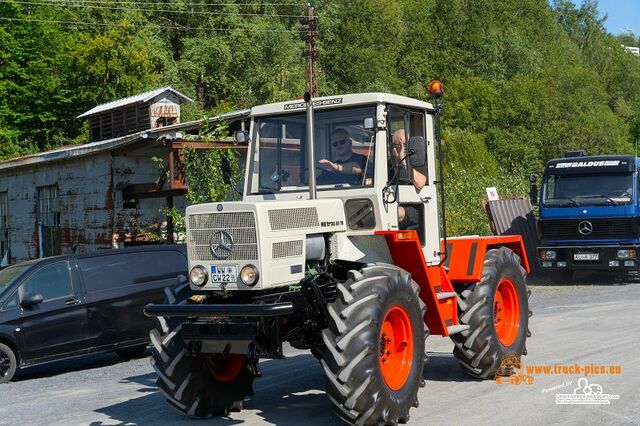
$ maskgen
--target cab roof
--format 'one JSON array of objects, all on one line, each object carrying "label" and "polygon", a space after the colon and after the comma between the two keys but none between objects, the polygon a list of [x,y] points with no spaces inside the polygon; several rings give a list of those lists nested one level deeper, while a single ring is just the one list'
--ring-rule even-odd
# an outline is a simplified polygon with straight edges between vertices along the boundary
[{"label": "cab roof", "polygon": [[[313,99],[314,107],[318,109],[352,106],[371,104],[386,103],[400,105],[405,107],[434,111],[433,104],[404,96],[385,93],[362,93],[360,94],[350,94],[320,97]],[[278,113],[297,112],[304,111],[306,107],[304,100],[299,99],[290,101],[267,104],[256,106],[251,109],[251,115],[262,115]]]}]

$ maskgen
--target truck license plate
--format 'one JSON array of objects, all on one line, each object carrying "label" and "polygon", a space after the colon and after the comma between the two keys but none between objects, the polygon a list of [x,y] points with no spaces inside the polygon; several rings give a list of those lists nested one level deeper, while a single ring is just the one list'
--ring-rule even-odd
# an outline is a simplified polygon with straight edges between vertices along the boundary
[{"label": "truck license plate", "polygon": [[237,266],[234,265],[232,266],[227,265],[223,266],[215,266],[211,265],[211,282],[216,283],[233,283],[237,282]]},{"label": "truck license plate", "polygon": [[577,254],[574,254],[574,260],[579,261],[592,261],[599,260],[599,254],[597,253],[581,253]]}]

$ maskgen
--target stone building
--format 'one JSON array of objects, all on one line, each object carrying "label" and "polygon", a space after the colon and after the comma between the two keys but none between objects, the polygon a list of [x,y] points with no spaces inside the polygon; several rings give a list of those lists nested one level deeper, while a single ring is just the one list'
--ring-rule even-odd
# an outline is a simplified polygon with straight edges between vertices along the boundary
[{"label": "stone building", "polygon": [[[0,162],[0,252],[5,264],[52,255],[89,251],[117,246],[151,243],[150,232],[157,232],[171,243],[174,236],[171,221],[159,212],[162,207],[172,205],[184,211],[187,187],[180,175],[180,151],[186,146],[211,149],[211,145],[196,141],[203,124],[202,120],[179,124],[179,102],[189,99],[170,88],[164,88],[97,107],[80,116],[92,122],[99,116],[100,132],[92,127],[91,136],[100,137],[134,129],[126,124],[129,117],[129,109],[133,106],[139,111],[148,107],[149,115],[145,120],[146,128],[125,135],[92,141],[86,144],[69,146]],[[233,130],[249,113],[244,110],[211,119],[213,121],[224,118]],[[215,148],[238,148],[231,141],[215,143]],[[170,173],[162,173],[154,157],[163,159]],[[119,127],[115,124],[121,117],[124,124]],[[161,117],[168,119],[159,125]],[[106,125],[110,115],[112,124]]]}]

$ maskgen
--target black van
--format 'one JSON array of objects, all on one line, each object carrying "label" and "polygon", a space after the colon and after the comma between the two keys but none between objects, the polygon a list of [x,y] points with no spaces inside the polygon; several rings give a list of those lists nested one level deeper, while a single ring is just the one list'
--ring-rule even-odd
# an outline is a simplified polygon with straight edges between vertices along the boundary
[{"label": "black van", "polygon": [[10,266],[0,271],[0,383],[9,383],[17,368],[94,352],[115,351],[125,358],[142,355],[149,341],[149,330],[154,327],[154,320],[143,315],[143,307],[149,303],[163,303],[165,287],[178,285],[181,278],[186,279],[188,265],[185,246],[177,245],[157,245],[52,257],[30,261]]}]

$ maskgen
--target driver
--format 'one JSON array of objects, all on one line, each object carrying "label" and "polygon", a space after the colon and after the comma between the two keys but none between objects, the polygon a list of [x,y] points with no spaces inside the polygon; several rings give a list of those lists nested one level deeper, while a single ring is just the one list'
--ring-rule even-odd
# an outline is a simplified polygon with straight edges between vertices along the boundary
[{"label": "driver", "polygon": [[[401,175],[408,177],[408,178],[418,192],[425,186],[427,179],[427,167],[424,158],[424,151],[422,151],[422,159],[419,159],[421,150],[417,149],[418,152],[406,159],[406,135],[404,129],[400,129],[393,133],[392,138],[393,145],[392,150],[394,161],[402,161],[398,166],[401,170]],[[408,205],[402,205],[398,207],[399,229],[418,229],[420,220],[420,211],[416,206]],[[412,137],[409,143],[413,142],[417,145],[425,145],[424,139],[420,137]]]},{"label": "driver", "polygon": [[352,146],[353,141],[348,132],[342,128],[338,128],[331,133],[331,143],[335,152],[335,162],[327,159],[322,159],[318,162],[323,168],[337,175],[338,183],[342,183],[357,184],[361,182],[362,178],[362,173],[365,168],[367,158],[363,155],[354,153]]}]

